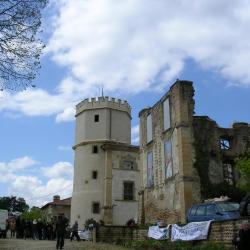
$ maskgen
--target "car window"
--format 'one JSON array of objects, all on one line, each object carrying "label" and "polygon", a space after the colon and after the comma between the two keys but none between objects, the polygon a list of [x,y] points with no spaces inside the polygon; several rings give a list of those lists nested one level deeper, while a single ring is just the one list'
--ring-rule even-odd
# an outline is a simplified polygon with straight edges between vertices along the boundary
[{"label": "car window", "polygon": [[197,208],[197,206],[194,206],[191,208],[190,215],[194,216],[192,215],[195,215]]},{"label": "car window", "polygon": [[210,204],[206,206],[206,215],[214,215],[217,211],[216,210],[216,206],[214,204]]},{"label": "car window", "polygon": [[235,211],[239,210],[239,204],[237,203],[217,203],[217,207],[218,207],[220,211],[224,212]]},{"label": "car window", "polygon": [[207,208],[203,205],[202,205],[198,207],[195,215],[201,216],[199,215],[205,215],[205,208]]}]

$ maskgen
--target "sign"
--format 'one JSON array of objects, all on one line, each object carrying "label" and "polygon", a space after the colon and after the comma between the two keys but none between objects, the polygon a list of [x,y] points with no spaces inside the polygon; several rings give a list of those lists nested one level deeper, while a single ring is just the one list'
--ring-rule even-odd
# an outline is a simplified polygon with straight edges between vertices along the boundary
[{"label": "sign", "polygon": [[192,222],[182,227],[179,226],[175,224],[172,225],[171,237],[171,241],[184,240],[182,241],[200,240],[207,239],[209,229],[211,221],[205,221],[201,222]]},{"label": "sign", "polygon": [[150,227],[149,228],[148,233],[148,237],[158,240],[164,240],[169,238],[168,235],[168,233],[169,231],[167,227],[161,228],[158,226],[152,226]]}]

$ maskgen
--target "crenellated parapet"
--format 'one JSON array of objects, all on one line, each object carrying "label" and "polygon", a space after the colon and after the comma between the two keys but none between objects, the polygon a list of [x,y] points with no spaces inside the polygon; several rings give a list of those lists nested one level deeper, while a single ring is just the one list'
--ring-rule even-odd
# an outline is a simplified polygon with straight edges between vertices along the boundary
[{"label": "crenellated parapet", "polygon": [[90,98],[85,99],[78,104],[76,106],[76,116],[83,112],[83,111],[88,110],[98,109],[107,108],[118,110],[126,112],[131,116],[131,108],[127,101],[107,96],[104,97]]}]

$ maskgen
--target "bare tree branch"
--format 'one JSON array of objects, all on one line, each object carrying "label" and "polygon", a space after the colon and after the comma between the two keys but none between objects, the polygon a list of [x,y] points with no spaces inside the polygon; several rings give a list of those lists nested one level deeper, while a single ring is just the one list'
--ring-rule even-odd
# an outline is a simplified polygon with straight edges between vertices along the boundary
[{"label": "bare tree branch", "polygon": [[27,86],[34,86],[30,83],[35,77],[40,66],[40,57],[44,44],[40,40],[36,38],[36,35],[39,30],[41,23],[41,12],[48,2],[48,0],[0,0],[0,90],[7,89],[12,89],[19,90],[26,89]]}]

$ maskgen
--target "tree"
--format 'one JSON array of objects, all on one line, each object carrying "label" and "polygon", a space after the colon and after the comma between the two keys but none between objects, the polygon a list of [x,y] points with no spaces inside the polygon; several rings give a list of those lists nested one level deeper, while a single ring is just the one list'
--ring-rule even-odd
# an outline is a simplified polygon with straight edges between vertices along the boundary
[{"label": "tree", "polygon": [[36,38],[36,34],[37,34],[41,25],[41,11],[47,4],[48,0],[1,0],[0,3],[0,90],[8,89],[15,90],[22,90],[31,85],[32,80],[34,79],[40,66],[40,56],[44,45],[40,40]]},{"label": "tree", "polygon": [[238,187],[245,191],[250,193],[250,151],[249,151],[243,155],[236,160],[236,164],[235,166],[238,171],[240,175],[240,177],[238,183],[237,182]]},{"label": "tree", "polygon": [[22,213],[21,218],[23,219],[32,220],[37,219],[37,221],[40,217],[40,219],[44,219],[45,218],[45,214],[44,213],[39,207],[34,207],[34,206],[28,211],[24,211],[26,212]]},{"label": "tree", "polygon": [[26,203],[25,199],[20,197],[18,199],[16,196],[12,196],[10,197],[0,197],[0,209],[4,209],[10,211],[14,211],[23,212],[28,210],[29,208],[28,204]]}]

